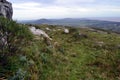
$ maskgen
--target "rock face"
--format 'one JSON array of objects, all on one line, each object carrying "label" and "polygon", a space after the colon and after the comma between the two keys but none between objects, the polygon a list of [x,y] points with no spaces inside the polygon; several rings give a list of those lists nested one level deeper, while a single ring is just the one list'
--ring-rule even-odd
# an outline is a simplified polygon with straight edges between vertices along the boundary
[{"label": "rock face", "polygon": [[0,0],[0,16],[2,16],[9,19],[10,20],[12,20],[13,11],[12,4],[9,2],[5,0]]}]

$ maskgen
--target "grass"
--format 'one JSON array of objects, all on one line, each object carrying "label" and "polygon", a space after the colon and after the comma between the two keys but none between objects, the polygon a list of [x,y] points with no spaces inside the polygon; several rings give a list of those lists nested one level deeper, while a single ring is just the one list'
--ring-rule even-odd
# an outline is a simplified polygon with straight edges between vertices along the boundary
[{"label": "grass", "polygon": [[[71,32],[69,34],[65,34],[63,31],[63,28],[59,27],[50,28],[52,27],[46,25],[45,24],[43,28],[40,24],[40,28],[44,30],[51,36],[53,40],[52,44],[53,46],[54,42],[57,42],[58,44],[59,45],[54,48],[47,48],[47,50],[49,49],[50,51],[44,53],[45,59],[48,59],[48,63],[46,64],[44,64],[45,69],[43,71],[42,77],[38,79],[45,80],[114,80],[119,79],[119,64],[116,62],[119,61],[119,57],[120,51],[117,47],[120,43],[120,39],[118,34],[113,33],[109,34],[94,32],[93,32],[88,29],[82,29],[84,28],[78,29],[74,29],[76,30],[70,28]],[[87,38],[81,37],[77,34],[80,33],[81,33],[87,36]],[[56,31],[47,31],[45,28],[45,27],[49,27],[51,30],[55,29]],[[62,30],[58,31],[57,30],[57,29],[61,29]],[[102,44],[98,42],[103,42]],[[79,36],[74,36],[74,35],[78,35]],[[43,41],[42,44],[40,45],[43,45]],[[41,48],[45,48],[45,45],[44,47]],[[48,54],[49,53],[51,54]]]},{"label": "grass", "polygon": [[[42,37],[39,39],[33,38],[30,42],[23,45],[21,51],[16,53],[18,55],[13,55],[6,58],[9,60],[7,67],[11,69],[2,68],[5,66],[0,66],[0,70],[5,70],[5,72],[0,72],[0,75],[4,74],[4,75],[0,77],[4,77],[9,78],[9,80],[36,80],[119,80],[120,78],[120,63],[119,65],[120,59],[120,46],[119,48],[120,42],[120,35],[115,33],[110,33],[100,32],[96,30],[96,32],[91,30],[87,28],[73,28],[67,27],[70,31],[70,33],[66,34],[64,32],[64,27],[48,25],[36,25],[36,27],[41,29],[45,31],[53,40],[50,43],[50,45],[47,45],[45,41]],[[10,76],[9,71],[12,71]],[[46,30],[46,28],[48,28],[51,30]]]}]

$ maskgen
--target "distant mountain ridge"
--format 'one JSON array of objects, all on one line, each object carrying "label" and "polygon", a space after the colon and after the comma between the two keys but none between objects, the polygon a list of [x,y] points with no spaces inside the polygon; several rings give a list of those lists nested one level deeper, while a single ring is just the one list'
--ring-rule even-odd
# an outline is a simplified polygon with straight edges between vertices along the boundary
[{"label": "distant mountain ridge", "polygon": [[116,22],[120,22],[120,17],[97,17],[99,18],[95,17],[97,18],[88,18],[92,20],[96,20],[109,21]]},{"label": "distant mountain ridge", "polygon": [[82,18],[75,18],[77,19],[73,18],[64,18],[62,19],[44,19],[34,20],[23,22],[21,23],[32,24],[42,24],[57,25],[69,26],[76,27],[87,27],[98,28],[102,29],[109,30],[113,31],[118,32],[120,33],[120,22],[108,21],[99,20],[95,19],[97,20],[92,19]]}]

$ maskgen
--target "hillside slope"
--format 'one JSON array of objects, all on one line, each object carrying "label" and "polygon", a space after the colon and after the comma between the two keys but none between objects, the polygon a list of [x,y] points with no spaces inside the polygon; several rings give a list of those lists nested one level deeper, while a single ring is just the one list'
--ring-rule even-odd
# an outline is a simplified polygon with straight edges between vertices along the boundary
[{"label": "hillside slope", "polygon": [[[21,41],[15,44],[20,45],[20,50],[11,54],[8,56],[2,57],[2,55],[1,54],[2,59],[0,59],[1,64],[0,65],[0,79],[4,78],[10,80],[119,80],[120,78],[120,63],[119,65],[120,59],[120,35],[115,33],[109,32],[88,28],[76,28],[64,27],[49,25],[27,25],[23,27],[29,28],[27,27],[33,26],[46,32],[52,39],[53,40],[49,40],[41,36],[37,36],[33,35],[28,31],[28,33],[26,33],[23,31],[19,32],[20,35],[21,33],[28,34],[30,34],[25,36],[33,36],[33,39],[32,37],[28,40],[26,41],[26,38],[22,35],[19,36]],[[68,32],[65,32],[67,28]],[[25,40],[22,40],[22,38],[25,39]],[[20,42],[21,43],[23,44],[21,46]],[[6,60],[5,62],[2,60]],[[18,26],[18,25],[19,24],[15,25]]]}]

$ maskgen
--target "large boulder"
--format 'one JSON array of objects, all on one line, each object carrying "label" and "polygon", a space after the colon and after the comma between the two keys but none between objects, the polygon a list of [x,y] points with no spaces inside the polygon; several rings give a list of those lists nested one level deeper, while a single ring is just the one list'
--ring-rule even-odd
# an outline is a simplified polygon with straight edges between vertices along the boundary
[{"label": "large boulder", "polygon": [[11,20],[12,20],[13,11],[12,4],[9,2],[5,0],[0,0],[0,16],[2,16]]},{"label": "large boulder", "polygon": [[32,33],[37,36],[42,36],[46,39],[48,40],[52,40],[53,39],[49,37],[47,33],[44,33],[46,32],[40,29],[37,29],[33,26],[32,26],[29,28]]}]

